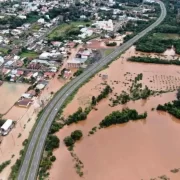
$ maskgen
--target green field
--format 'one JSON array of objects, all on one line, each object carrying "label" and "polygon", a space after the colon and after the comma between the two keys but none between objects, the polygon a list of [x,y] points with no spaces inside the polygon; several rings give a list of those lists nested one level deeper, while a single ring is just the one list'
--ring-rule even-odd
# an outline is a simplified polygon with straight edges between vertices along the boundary
[{"label": "green field", "polygon": [[25,51],[27,52],[22,52],[20,55],[20,57],[24,58],[22,57],[32,58],[36,58],[40,55],[39,54],[33,51]]},{"label": "green field", "polygon": [[153,36],[153,38],[160,39],[165,39],[163,40],[171,39],[176,40],[180,39],[180,35],[176,34],[166,33],[154,33]]},{"label": "green field", "polygon": [[78,29],[79,24],[80,25],[83,25],[90,24],[90,22],[78,21],[76,22],[64,23],[59,26],[48,35],[49,40],[50,39],[53,39],[55,37],[61,37],[66,36],[66,33],[73,29],[74,30]]}]

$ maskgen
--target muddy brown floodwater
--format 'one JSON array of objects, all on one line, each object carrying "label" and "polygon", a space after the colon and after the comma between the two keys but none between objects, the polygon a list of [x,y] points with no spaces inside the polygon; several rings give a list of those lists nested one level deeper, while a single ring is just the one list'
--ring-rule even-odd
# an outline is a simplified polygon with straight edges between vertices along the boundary
[{"label": "muddy brown floodwater", "polygon": [[[158,95],[160,96],[151,97],[146,100],[131,101],[124,105],[120,105],[113,107],[109,106],[109,97],[101,101],[97,106],[98,111],[92,110],[85,121],[65,127],[56,134],[61,139],[60,147],[53,152],[57,158],[52,167],[49,178],[51,180],[78,180],[82,179],[91,180],[149,180],[166,174],[171,179],[176,180],[180,180],[180,172],[174,173],[169,171],[175,168],[180,168],[180,161],[179,157],[180,147],[180,121],[166,113],[157,111],[151,109],[157,107],[158,104],[162,104],[176,99],[176,91]],[[171,91],[177,89],[180,84],[179,73],[180,71],[178,66],[166,65],[145,64],[128,62],[125,60],[130,56],[135,54],[134,46],[122,55],[120,59],[112,63],[109,68],[104,70],[99,73],[80,89],[71,103],[65,108],[64,113],[66,117],[76,111],[79,106],[83,107],[87,107],[93,95],[97,96],[104,86],[100,74],[108,74],[108,84],[114,88],[112,96],[117,92],[118,94],[123,90],[129,90],[129,83],[129,79],[133,79],[138,73],[143,73],[142,85],[147,85],[150,89],[157,90],[164,90]],[[140,113],[147,111],[148,115],[146,119],[115,126],[115,125],[108,128],[98,130],[94,135],[88,136],[88,132],[95,126],[97,126],[102,119],[113,111],[120,110],[126,107],[135,109]],[[82,178],[78,176],[74,167],[75,163],[72,158],[69,152],[63,143],[63,139],[76,129],[82,130],[84,138],[75,145],[74,151],[79,158],[83,163],[84,167],[83,169],[84,175]]]}]

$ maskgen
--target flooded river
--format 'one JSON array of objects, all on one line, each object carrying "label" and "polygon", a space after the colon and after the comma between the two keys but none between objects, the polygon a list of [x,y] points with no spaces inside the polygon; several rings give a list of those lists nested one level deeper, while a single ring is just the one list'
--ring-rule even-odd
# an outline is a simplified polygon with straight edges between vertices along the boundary
[{"label": "flooded river", "polygon": [[[180,121],[166,113],[153,110],[158,104],[162,104],[176,99],[176,91],[158,95],[160,96],[151,97],[146,100],[139,100],[134,102],[130,101],[125,105],[120,105],[113,107],[109,107],[109,97],[101,101],[97,106],[98,111],[92,110],[86,120],[77,124],[73,124],[60,130],[57,134],[61,141],[60,147],[53,152],[57,158],[50,171],[50,180],[78,180],[82,179],[91,180],[149,180],[160,176],[165,175],[174,180],[180,180],[180,172],[174,173],[169,171],[175,168],[180,168],[179,151],[180,153]],[[109,75],[107,81],[110,86],[114,88],[113,93],[119,93],[123,90],[128,91],[129,85],[123,83],[129,83],[129,78],[133,79],[138,73],[143,73],[143,78],[142,82],[143,86],[147,85],[151,90],[164,90],[171,91],[177,89],[180,84],[179,75],[180,71],[178,66],[132,63],[125,60],[136,52],[132,48],[122,55],[120,59],[112,63],[109,68],[102,71],[92,79],[78,91],[74,99],[67,107],[64,111],[64,117],[76,111],[79,106],[86,107],[90,102],[92,95],[97,96],[103,87],[101,75],[105,74]],[[146,119],[115,126],[99,130],[94,135],[88,136],[88,132],[95,126],[97,126],[102,119],[113,111],[120,110],[125,107],[134,108],[140,113],[147,111],[148,115]],[[63,139],[76,129],[82,130],[84,136],[82,140],[75,145],[74,151],[77,155],[84,165],[83,171],[84,173],[83,179],[79,177],[74,167],[75,163],[72,158],[69,152],[63,143]],[[128,71],[131,74],[125,75]]]}]

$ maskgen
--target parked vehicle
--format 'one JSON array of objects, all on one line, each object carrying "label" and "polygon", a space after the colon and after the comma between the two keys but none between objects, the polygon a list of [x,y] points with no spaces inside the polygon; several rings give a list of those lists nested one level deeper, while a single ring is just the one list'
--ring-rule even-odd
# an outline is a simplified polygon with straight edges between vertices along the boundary
[{"label": "parked vehicle", "polygon": [[9,120],[5,120],[7,121],[2,125],[0,129],[1,135],[3,135],[3,136],[7,135],[14,126],[15,124],[11,119],[7,119]]}]

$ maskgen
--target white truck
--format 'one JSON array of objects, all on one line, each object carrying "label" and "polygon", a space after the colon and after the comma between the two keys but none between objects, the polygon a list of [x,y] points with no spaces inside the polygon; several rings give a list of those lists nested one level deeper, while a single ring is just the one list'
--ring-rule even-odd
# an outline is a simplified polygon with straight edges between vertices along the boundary
[{"label": "white truck", "polygon": [[1,135],[5,136],[6,135],[7,135],[14,126],[14,122],[10,119],[6,120],[6,122],[1,126],[0,131]]}]

